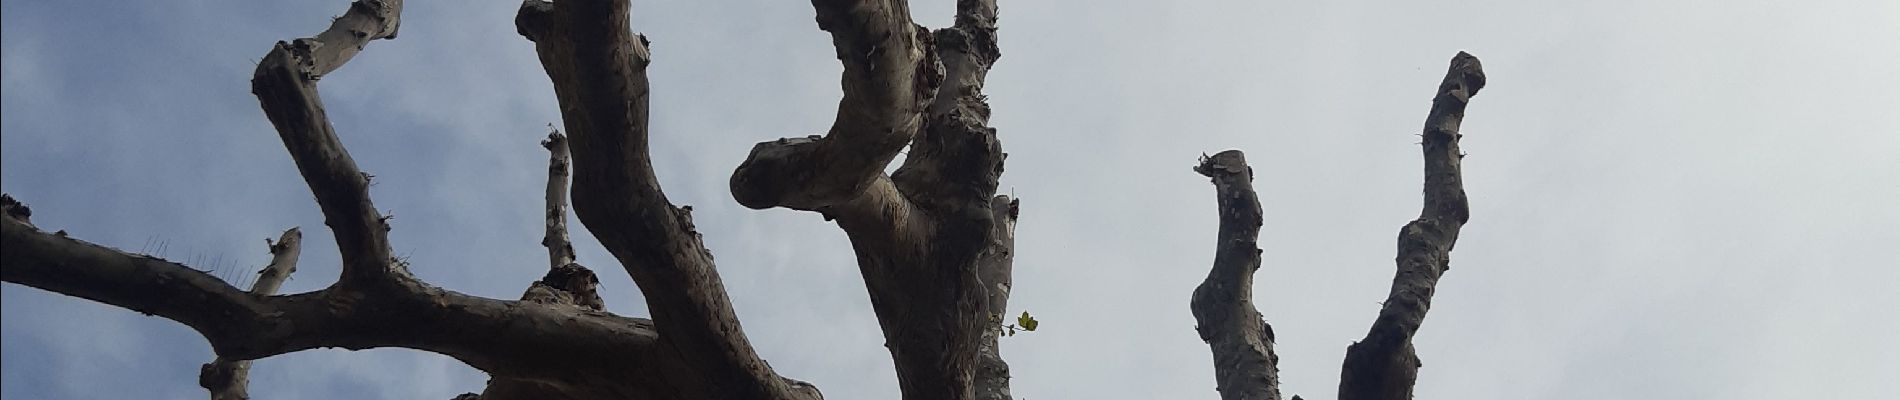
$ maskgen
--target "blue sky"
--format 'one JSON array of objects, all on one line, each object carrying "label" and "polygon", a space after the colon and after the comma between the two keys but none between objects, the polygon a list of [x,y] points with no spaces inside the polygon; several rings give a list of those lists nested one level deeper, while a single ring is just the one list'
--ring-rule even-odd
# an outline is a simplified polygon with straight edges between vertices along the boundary
[{"label": "blue sky", "polygon": [[[987,87],[1009,161],[1003,189],[1024,198],[1012,308],[1036,313],[1044,329],[1004,340],[1018,398],[1214,398],[1211,357],[1195,335],[1186,300],[1211,263],[1216,220],[1211,185],[1188,169],[1199,155],[1233,147],[1248,150],[1267,213],[1256,301],[1277,332],[1286,392],[1318,399],[1332,394],[1345,346],[1365,333],[1392,276],[1393,233],[1418,211],[1419,159],[1414,137],[1450,55],[1466,49],[1484,60],[1491,84],[1474,101],[1463,129],[1473,213],[1420,337],[1421,398],[1895,398],[1889,377],[1900,376],[1899,316],[1900,255],[1900,89],[1900,3],[1879,1],[1740,2],[1680,1],[1295,2],[1002,1],[1002,58]],[[5,2],[0,15],[0,189],[34,206],[36,224],[121,249],[145,251],[241,276],[269,261],[261,239],[301,225],[310,239],[286,293],[319,289],[335,278],[337,258],[315,205],[248,90],[250,71],[272,42],[317,33],[345,2],[126,1]],[[814,382],[832,399],[895,398],[895,379],[843,232],[811,213],[745,210],[730,199],[725,179],[754,142],[824,132],[836,106],[838,64],[806,1],[636,1],[633,25],[653,39],[653,156],[668,194],[695,213],[753,342],[782,374]],[[378,42],[319,86],[336,128],[360,166],[377,176],[376,203],[396,216],[392,241],[422,278],[453,290],[512,299],[545,269],[539,238],[545,154],[536,143],[559,117],[548,81],[511,22],[517,2],[416,2],[408,5],[399,40]],[[200,398],[196,367],[213,356],[204,340],[180,324],[7,283],[0,287],[0,396],[23,399]],[[446,357],[399,349],[310,351],[260,360],[251,385],[257,399],[443,399],[480,388],[485,376]],[[646,315],[636,288],[576,223],[580,260],[601,272],[610,311]],[[955,1],[914,3],[920,24],[944,26]]]}]

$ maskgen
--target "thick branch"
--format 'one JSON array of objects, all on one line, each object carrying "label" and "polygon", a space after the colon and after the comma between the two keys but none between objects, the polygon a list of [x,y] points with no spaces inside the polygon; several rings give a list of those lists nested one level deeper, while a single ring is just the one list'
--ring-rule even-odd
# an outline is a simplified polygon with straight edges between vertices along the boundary
[{"label": "thick branch", "polygon": [[336,239],[343,258],[343,284],[384,280],[395,264],[391,262],[386,221],[372,204],[368,192],[370,175],[360,171],[339,140],[326,115],[314,84],[319,78],[342,66],[372,40],[395,37],[402,5],[401,0],[358,0],[326,30],[315,37],[277,43],[258,65],[253,80],[253,90],[317,200]]},{"label": "thick branch", "polygon": [[892,175],[899,188],[922,207],[938,210],[985,203],[996,190],[1003,167],[1004,156],[994,128],[986,126],[992,112],[982,91],[987,74],[1000,55],[996,33],[997,6],[994,0],[960,0],[955,26],[934,31],[935,42],[945,68],[945,81],[929,106],[925,127],[914,141],[903,165]]},{"label": "thick branch", "polygon": [[1215,261],[1209,275],[1193,293],[1191,307],[1200,337],[1211,346],[1216,372],[1217,389],[1226,400],[1279,400],[1277,356],[1274,352],[1272,328],[1265,322],[1252,301],[1253,277],[1262,262],[1257,242],[1262,222],[1262,210],[1253,187],[1251,170],[1240,150],[1228,150],[1203,159],[1195,171],[1212,179],[1216,189],[1220,223]]},{"label": "thick branch", "polygon": [[[575,312],[572,308],[480,298],[429,287],[420,289],[415,298],[376,292],[352,292],[335,289],[284,296],[262,296],[243,291],[199,270],[158,258],[130,254],[56,234],[46,233],[7,218],[0,241],[7,251],[0,253],[0,277],[5,281],[95,301],[180,322],[202,333],[223,360],[249,360],[319,347],[339,347],[353,350],[382,347],[403,347],[450,355],[484,371],[510,373],[571,367],[576,356],[602,363],[644,348],[655,338],[651,322],[601,313]],[[632,357],[612,363],[637,362]]]},{"label": "thick branch", "polygon": [[573,159],[573,206],[578,218],[623,265],[642,290],[660,331],[664,352],[675,365],[664,370],[660,380],[692,398],[733,398],[768,399],[817,397],[816,390],[780,377],[758,357],[744,334],[711,258],[693,227],[689,207],[676,207],[667,200],[655,177],[648,152],[647,121],[648,85],[645,70],[650,61],[646,39],[630,32],[627,0],[550,2],[526,0],[516,19],[518,31],[536,44],[536,50],[552,82],[559,101]]},{"label": "thick branch", "polygon": [[977,400],[1016,400],[1011,396],[1009,385],[1010,374],[1008,364],[1001,357],[998,342],[1000,332],[1000,322],[1007,314],[1007,302],[1012,286],[1014,246],[1014,231],[1020,204],[1018,200],[1005,196],[995,196],[992,201],[992,211],[995,217],[990,243],[978,258],[978,275],[988,293],[987,313],[994,319],[991,328],[985,332],[975,371],[974,390]]},{"label": "thick branch", "polygon": [[[300,254],[301,234],[300,229],[293,227],[283,233],[277,241],[271,242],[267,239],[269,251],[273,256],[271,262],[259,272],[259,276],[249,293],[262,296],[275,295],[284,281],[293,273]],[[200,385],[208,390],[212,400],[248,400],[248,373],[251,362],[247,360],[237,361],[220,359],[201,366]]]},{"label": "thick branch", "polygon": [[853,204],[876,209],[907,208],[900,197],[876,197],[881,200],[901,202],[896,204],[865,204],[860,194],[884,178],[882,171],[923,125],[923,114],[944,77],[928,31],[911,22],[907,3],[902,0],[813,0],[820,28],[832,33],[836,54],[844,66],[842,82],[843,93],[833,125],[826,136],[801,139],[783,139],[758,144],[735,171],[729,184],[737,202],[754,209],[781,207],[832,213],[831,209]]},{"label": "thick branch", "polygon": [[1424,204],[1420,217],[1404,226],[1398,236],[1397,272],[1388,298],[1365,338],[1349,347],[1342,371],[1339,399],[1344,400],[1410,400],[1420,364],[1411,342],[1429,309],[1432,294],[1439,279],[1449,268],[1449,256],[1462,226],[1468,218],[1468,207],[1460,173],[1459,128],[1467,103],[1486,83],[1479,59],[1462,51],[1452,59],[1448,73],[1439,87],[1423,129],[1424,177]]},{"label": "thick branch", "polygon": [[[760,143],[735,172],[730,184],[736,201],[755,209],[778,207],[817,211],[837,220],[850,238],[896,369],[905,399],[968,399],[985,389],[988,395],[1006,391],[1006,367],[999,363],[985,365],[991,372],[979,372],[987,332],[991,332],[990,291],[979,274],[981,254],[991,246],[999,220],[992,203],[1003,155],[992,131],[984,125],[989,113],[979,93],[983,77],[994,58],[994,1],[960,2],[957,26],[933,35],[909,21],[907,4],[896,0],[813,0],[821,28],[832,33],[837,54],[844,65],[844,94],[833,129],[825,136]],[[907,143],[914,149],[897,175],[886,178],[881,171]],[[953,39],[956,43],[939,49],[934,42]],[[954,85],[940,91],[947,72]]]}]

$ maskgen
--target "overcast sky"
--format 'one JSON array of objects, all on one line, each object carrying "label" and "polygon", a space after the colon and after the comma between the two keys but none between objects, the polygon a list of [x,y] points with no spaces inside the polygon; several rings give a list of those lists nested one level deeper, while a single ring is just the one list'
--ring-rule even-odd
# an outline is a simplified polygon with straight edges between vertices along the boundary
[{"label": "overcast sky", "polygon": [[[1200,155],[1234,147],[1249,151],[1266,214],[1255,300],[1277,332],[1285,392],[1330,399],[1346,345],[1366,333],[1393,276],[1394,234],[1419,211],[1420,159],[1415,135],[1449,59],[1462,49],[1482,58],[1490,80],[1467,111],[1464,168],[1473,211],[1416,345],[1423,360],[1418,395],[1429,399],[1892,399],[1900,365],[1900,105],[1900,1],[1526,1],[1418,2],[1002,0],[1002,57],[986,86],[1009,160],[1002,190],[1023,197],[1012,307],[1042,319],[1041,331],[1003,339],[1017,397],[1031,399],[1215,398],[1211,357],[1194,332],[1187,298],[1211,266],[1216,226],[1212,185],[1189,169]],[[252,67],[274,41],[315,34],[346,7],[344,1],[4,1],[0,31],[4,191],[34,206],[34,223],[101,244],[157,255],[244,279],[269,259],[262,239],[298,225],[309,235],[300,267],[284,292],[316,291],[336,279],[338,257],[315,204],[248,89]],[[843,232],[810,212],[746,210],[730,199],[725,180],[755,142],[824,132],[833,117],[840,67],[807,2],[790,0],[636,1],[633,25],[653,40],[652,126],[656,168],[674,203],[691,205],[751,340],[781,374],[816,383],[830,399],[896,399],[895,376]],[[394,214],[393,246],[424,280],[466,293],[512,299],[545,271],[540,218],[546,154],[537,144],[559,115],[548,79],[512,24],[515,2],[411,1],[398,40],[379,42],[320,84],[329,114],[359,165],[377,176],[376,205]],[[0,356],[7,399],[201,398],[197,366],[213,357],[205,341],[182,324],[7,283]],[[257,361],[251,390],[257,399],[441,399],[482,388],[486,376],[447,357],[403,349],[306,351]],[[648,315],[631,280],[576,222],[580,260],[600,272],[611,312]],[[912,10],[926,27],[948,24],[954,0],[917,1]]]}]

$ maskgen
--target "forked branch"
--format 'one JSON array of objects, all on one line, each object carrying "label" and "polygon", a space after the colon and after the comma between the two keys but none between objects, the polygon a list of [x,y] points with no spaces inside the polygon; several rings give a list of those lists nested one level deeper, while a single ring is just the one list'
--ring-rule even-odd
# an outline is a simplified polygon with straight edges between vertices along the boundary
[{"label": "forked branch", "polygon": [[371,176],[361,171],[345,149],[328,119],[315,85],[318,79],[345,64],[372,40],[396,37],[402,0],[359,0],[352,3],[348,12],[334,20],[330,27],[315,37],[277,43],[258,65],[253,78],[253,90],[323,211],[327,225],[333,232],[343,259],[341,284],[347,285],[385,281],[396,272],[387,237],[388,222],[373,205],[368,192]]}]

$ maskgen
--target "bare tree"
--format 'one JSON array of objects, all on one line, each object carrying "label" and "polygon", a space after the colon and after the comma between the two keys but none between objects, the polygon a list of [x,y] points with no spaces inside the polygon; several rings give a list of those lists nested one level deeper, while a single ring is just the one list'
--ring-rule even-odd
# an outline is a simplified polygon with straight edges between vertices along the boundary
[{"label": "bare tree", "polygon": [[[1387,400],[1410,399],[1420,363],[1411,342],[1422,323],[1439,278],[1449,269],[1449,254],[1469,213],[1460,170],[1459,129],[1467,103],[1486,83],[1479,59],[1462,51],[1452,59],[1446,76],[1440,85],[1420,136],[1424,157],[1424,202],[1420,216],[1403,227],[1398,234],[1397,272],[1388,298],[1366,337],[1349,347],[1341,374],[1339,400]],[[1241,151],[1230,150],[1202,159],[1196,171],[1212,179],[1216,188],[1220,221],[1216,257],[1208,278],[1194,291],[1191,306],[1201,338],[1210,345],[1215,361],[1217,389],[1225,400],[1279,400],[1280,396],[1273,330],[1252,304],[1253,277],[1261,262],[1257,241],[1262,222],[1262,209],[1252,185],[1253,175]]]},{"label": "bare tree", "polygon": [[[319,205],[342,254],[341,277],[324,289],[301,294],[273,294],[294,265],[300,236],[294,228],[271,247],[275,260],[251,292],[175,262],[100,246],[34,227],[27,207],[7,197],[0,229],[2,280],[176,320],[200,332],[218,354],[204,369],[202,382],[217,399],[245,398],[244,362],[314,348],[408,348],[451,356],[492,376],[487,388],[459,399],[819,399],[816,386],[780,375],[753,350],[687,207],[671,204],[656,181],[648,146],[648,42],[631,31],[627,0],[525,0],[515,20],[519,34],[532,41],[559,100],[563,126],[542,144],[550,151],[546,235],[550,271],[515,301],[469,296],[421,282],[390,252],[388,220],[367,195],[371,176],[358,169],[335,133],[316,89],[316,80],[345,64],[372,41],[397,37],[401,0],[358,0],[326,30],[313,37],[277,43],[257,66],[252,88]],[[1009,400],[1008,367],[997,352],[998,323],[1010,292],[1017,200],[995,194],[1005,159],[982,90],[987,72],[998,57],[995,0],[958,0],[954,26],[932,31],[913,23],[905,0],[812,0],[819,27],[831,34],[842,69],[843,98],[828,133],[759,143],[731,176],[730,189],[737,202],[753,209],[783,208],[820,213],[845,231],[853,247],[906,399]],[[1440,91],[1426,128],[1427,189],[1425,213],[1401,232],[1400,274],[1372,332],[1349,352],[1340,394],[1347,399],[1408,398],[1417,363],[1410,344],[1466,211],[1458,178],[1457,127],[1464,103],[1483,83],[1476,59],[1461,53]],[[1221,197],[1221,243],[1215,269],[1194,297],[1194,312],[1213,351],[1224,398],[1278,399],[1271,331],[1250,302],[1260,211],[1243,157],[1233,150],[1206,159],[1197,170],[1214,179]],[[576,262],[564,221],[570,197],[574,213],[640,287],[653,318],[623,317],[603,310],[595,272]],[[908,146],[908,156],[892,174],[883,171]]]}]

